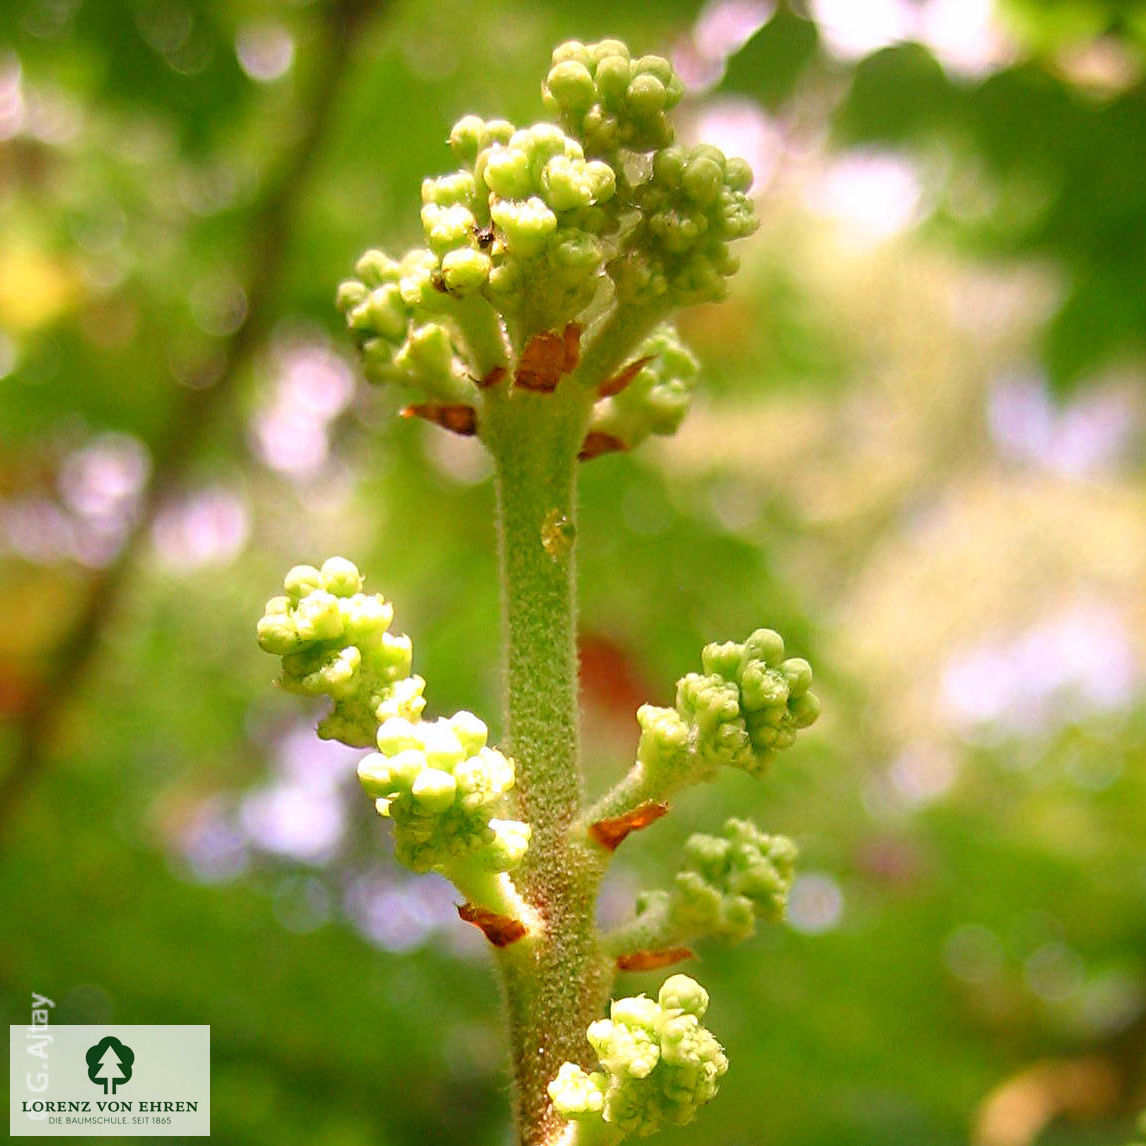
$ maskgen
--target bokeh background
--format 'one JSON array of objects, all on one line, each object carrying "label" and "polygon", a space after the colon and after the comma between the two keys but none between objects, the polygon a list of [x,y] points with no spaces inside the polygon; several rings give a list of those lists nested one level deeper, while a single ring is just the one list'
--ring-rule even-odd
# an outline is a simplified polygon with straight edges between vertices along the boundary
[{"label": "bokeh background", "polygon": [[393,417],[399,398],[361,385],[331,297],[363,247],[416,242],[419,179],[452,166],[444,140],[461,113],[540,118],[539,81],[555,42],[620,34],[640,50],[670,53],[690,86],[680,132],[749,158],[762,219],[728,303],[687,314],[684,330],[705,365],[703,386],[679,438],[584,467],[581,558],[587,768],[598,791],[630,761],[638,703],[665,701],[704,643],[772,624],[816,664],[826,715],[762,784],[736,774],[678,801],[677,813],[625,848],[601,909],[615,919],[665,874],[686,833],[748,812],[801,844],[790,923],[737,948],[706,947],[700,968],[733,1069],[699,1125],[662,1141],[799,1146],[1077,1146],[1126,1142],[1146,1097],[1146,523],[1143,386],[1146,346],[1146,9],[1126,0],[663,0],[655,5],[598,0],[4,0],[0,24],[0,1013],[26,1023],[33,989],[57,1000],[56,1022],[210,1023],[214,1138],[246,1146],[506,1143],[509,1130],[496,986],[480,935],[457,921],[448,885],[394,867],[384,826],[354,788],[354,753],[313,738],[314,715],[274,690],[252,626],[287,565],[345,553],[394,601],[438,712],[467,706],[497,722],[497,597],[487,465],[476,445]]}]

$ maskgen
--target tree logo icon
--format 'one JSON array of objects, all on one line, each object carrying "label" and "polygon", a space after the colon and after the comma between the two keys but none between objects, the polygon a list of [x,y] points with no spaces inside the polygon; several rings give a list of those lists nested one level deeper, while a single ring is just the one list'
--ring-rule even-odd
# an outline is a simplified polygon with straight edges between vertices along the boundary
[{"label": "tree logo icon", "polygon": [[118,1086],[130,1080],[135,1056],[134,1052],[131,1048],[112,1036],[106,1036],[87,1050],[85,1057],[88,1065],[87,1074],[92,1082],[103,1086],[104,1094],[110,1093],[115,1094]]}]

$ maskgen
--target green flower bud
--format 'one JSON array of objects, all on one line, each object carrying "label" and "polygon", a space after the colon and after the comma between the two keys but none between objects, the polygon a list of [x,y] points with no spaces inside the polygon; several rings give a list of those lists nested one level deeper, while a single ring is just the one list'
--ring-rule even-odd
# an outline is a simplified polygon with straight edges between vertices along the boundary
[{"label": "green flower bud", "polygon": [[451,724],[453,732],[461,745],[465,756],[472,756],[486,746],[488,731],[486,724],[471,712],[462,709],[452,717]]},{"label": "green flower bud", "polygon": [[662,708],[646,704],[638,709],[637,718],[642,729],[636,758],[647,768],[653,770],[670,769],[682,763],[689,742],[689,724],[675,709]]},{"label": "green flower bud", "polygon": [[300,565],[290,569],[284,579],[283,586],[285,591],[293,603],[297,604],[302,597],[316,590],[323,588],[323,580],[320,571],[311,565]]},{"label": "green flower bud", "polygon": [[429,812],[442,812],[453,805],[457,789],[457,783],[449,772],[431,767],[427,767],[420,772],[411,785],[411,793],[415,800]]},{"label": "green flower bud", "polygon": [[588,1074],[578,1065],[566,1061],[561,1067],[556,1078],[548,1086],[548,1092],[556,1110],[566,1118],[578,1118],[591,1114],[598,1114],[602,1111],[605,1085],[605,1075],[599,1072]]},{"label": "green flower bud", "polygon": [[257,636],[260,646],[267,652],[278,655],[284,655],[292,651],[302,642],[291,617],[271,611],[272,602],[267,605],[267,611],[257,624]]},{"label": "green flower bud", "polygon": [[350,597],[361,592],[364,580],[357,567],[351,562],[341,557],[331,557],[325,561],[320,571],[324,587],[330,593],[340,597]]},{"label": "green flower bud", "polygon": [[628,89],[632,76],[631,66],[627,58],[619,55],[609,55],[598,62],[595,74],[598,96],[604,106],[614,109],[620,105]]},{"label": "green flower bud", "polygon": [[530,156],[523,148],[498,146],[484,153],[484,162],[480,167],[481,174],[492,191],[503,199],[523,199],[528,197],[534,189],[531,167]]},{"label": "green flower bud", "polygon": [[482,252],[472,249],[465,248],[451,251],[444,255],[442,262],[442,278],[447,290],[459,295],[467,295],[479,291],[485,284],[489,278],[492,266],[491,258]]},{"label": "green flower bud", "polygon": [[339,285],[336,297],[336,306],[342,313],[346,314],[362,304],[369,295],[369,290],[364,283],[357,280],[346,280]]},{"label": "green flower bud", "polygon": [[705,673],[719,675],[729,680],[734,680],[740,665],[743,646],[732,642],[707,644],[702,651],[702,666]]},{"label": "green flower bud", "polygon": [[366,287],[372,289],[390,282],[397,281],[399,266],[395,261],[377,249],[370,249],[361,256],[355,265],[355,272]]},{"label": "green flower bud", "polygon": [[302,599],[294,612],[294,620],[296,631],[301,641],[310,642],[334,639],[342,635],[344,627],[342,617],[337,598],[323,590],[315,590]]},{"label": "green flower bud", "polygon": [[668,95],[664,83],[653,74],[641,74],[636,76],[628,86],[626,93],[626,101],[631,112],[639,118],[648,119],[662,111],[668,103]]},{"label": "green flower bud", "polygon": [[753,661],[760,661],[769,666],[778,666],[784,657],[784,642],[778,633],[768,629],[758,629],[751,634],[744,643],[743,666]]},{"label": "green flower bud", "polygon": [[372,753],[362,759],[357,766],[357,776],[366,794],[375,799],[381,798],[391,789],[393,778],[389,759],[384,754]]},{"label": "green flower bud", "polygon": [[450,134],[449,143],[456,157],[462,162],[472,166],[479,152],[489,144],[489,135],[484,121],[477,116],[467,115],[455,123]]},{"label": "green flower bud", "polygon": [[557,228],[556,215],[541,198],[533,196],[523,202],[500,200],[491,207],[491,216],[503,234],[508,251],[513,255],[524,258],[536,257],[544,249],[547,240]]},{"label": "green flower bud", "polygon": [[548,74],[545,83],[545,89],[560,108],[574,111],[585,110],[594,102],[595,90],[593,78],[586,64],[580,60],[564,59],[555,64]]},{"label": "green flower bud", "polygon": [[638,763],[648,776],[647,783],[653,791],[668,793],[683,784],[712,779],[720,766],[738,767],[752,775],[762,775],[777,752],[794,744],[797,731],[812,724],[819,713],[819,699],[807,689],[812,679],[810,666],[801,658],[782,659],[784,650],[781,638],[770,630],[760,629],[743,644],[731,642],[706,645],[701,657],[705,673],[689,673],[678,681],[674,709],[642,706],[637,715],[642,730],[637,752]]},{"label": "green flower bud", "polygon": [[708,1009],[708,992],[695,980],[686,975],[669,975],[657,993],[657,1002],[668,1010],[682,1011],[702,1019]]},{"label": "green flower bud", "polygon": [[473,204],[476,190],[475,179],[471,172],[463,170],[445,176],[423,180],[421,191],[423,204],[433,204],[443,207],[458,205],[469,207]]},{"label": "green flower bud", "polygon": [[422,207],[421,217],[427,243],[430,249],[440,256],[469,242],[476,223],[475,217],[468,207],[456,203],[445,207],[431,201]]},{"label": "green flower bud", "polygon": [[801,658],[791,658],[782,662],[779,668],[788,684],[789,694],[794,697],[799,697],[807,692],[812,682],[813,676],[811,667],[807,661]]}]

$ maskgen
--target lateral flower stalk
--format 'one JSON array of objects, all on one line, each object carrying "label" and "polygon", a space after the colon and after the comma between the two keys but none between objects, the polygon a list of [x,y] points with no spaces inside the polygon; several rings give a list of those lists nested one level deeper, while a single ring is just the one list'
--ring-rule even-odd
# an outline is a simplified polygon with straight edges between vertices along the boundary
[{"label": "lateral flower stalk", "polygon": [[714,779],[722,766],[734,767],[758,777],[763,775],[778,753],[794,745],[798,731],[811,725],[819,717],[820,701],[810,690],[813,670],[805,659],[785,657],[784,640],[773,630],[759,629],[741,643],[708,644],[702,652],[702,673],[689,673],[677,682],[676,704],[671,708],[643,704],[636,714],[641,729],[636,762],[625,778],[583,817],[586,832],[596,822],[620,817],[646,802],[662,802],[682,787]]}]

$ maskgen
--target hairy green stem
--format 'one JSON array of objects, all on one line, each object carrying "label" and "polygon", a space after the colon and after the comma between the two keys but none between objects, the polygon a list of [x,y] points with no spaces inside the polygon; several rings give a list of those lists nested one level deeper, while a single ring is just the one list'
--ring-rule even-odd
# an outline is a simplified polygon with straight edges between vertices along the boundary
[{"label": "hairy green stem", "polygon": [[477,372],[477,380],[484,379],[494,368],[506,365],[506,349],[501,326],[497,313],[487,300],[478,295],[456,302],[452,317],[465,344],[468,362]]},{"label": "hairy green stem", "polygon": [[576,460],[590,412],[590,396],[568,383],[548,395],[501,387],[487,393],[480,420],[482,438],[494,457],[502,595],[505,690],[505,745],[515,762],[518,811],[534,832],[525,861],[514,874],[514,883],[540,919],[540,932],[505,948],[499,957],[509,1012],[519,1140],[522,1146],[553,1146],[565,1123],[552,1111],[546,1088],[564,1061],[584,1062],[590,1054],[584,1030],[602,1012],[610,983],[609,964],[600,951],[593,917],[599,866],[587,848],[569,839],[569,827],[580,813],[582,797],[577,710],[576,603],[575,586]]},{"label": "hairy green stem", "polygon": [[588,837],[590,827],[599,821],[622,817],[648,802],[662,802],[693,779],[693,773],[687,768],[674,772],[663,769],[652,772],[638,760],[620,781],[583,814],[576,830]]},{"label": "hairy green stem", "polygon": [[613,958],[641,951],[654,951],[684,943],[691,938],[687,930],[673,922],[665,903],[652,906],[631,920],[604,934],[601,941],[604,950]]},{"label": "hairy green stem", "polygon": [[640,307],[629,304],[611,308],[587,334],[580,362],[574,376],[582,385],[595,391],[602,382],[610,378],[635,357],[636,351],[666,315],[666,309],[658,306]]}]

